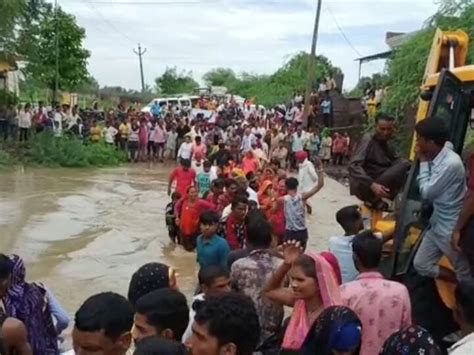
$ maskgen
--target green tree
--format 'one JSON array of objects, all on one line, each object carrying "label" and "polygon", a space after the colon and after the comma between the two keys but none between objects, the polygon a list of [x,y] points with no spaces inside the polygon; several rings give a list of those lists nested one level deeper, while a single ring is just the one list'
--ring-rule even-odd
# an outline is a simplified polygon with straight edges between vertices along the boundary
[{"label": "green tree", "polygon": [[[235,81],[229,81],[226,86],[232,92],[248,98],[255,98],[258,103],[268,107],[291,100],[294,96],[296,92],[304,92],[306,87],[307,73],[309,54],[302,52],[292,57],[286,64],[271,75],[258,75],[250,73],[242,73]],[[341,73],[340,69],[333,66],[331,62],[324,56],[316,56],[315,78],[316,77],[314,85],[326,76],[332,76]]]},{"label": "green tree", "polygon": [[459,16],[461,15],[472,6],[472,0],[441,0],[439,6],[437,13],[430,19],[430,24],[436,23],[438,17],[455,16]]},{"label": "green tree", "polygon": [[207,85],[212,86],[223,86],[228,87],[235,84],[237,79],[235,74],[233,70],[228,68],[216,68],[206,73],[203,78]]},{"label": "green tree", "polygon": [[97,81],[93,76],[89,75],[86,80],[83,81],[80,85],[76,86],[75,91],[78,93],[83,94],[87,94],[91,95],[98,94],[100,87],[99,83]]},{"label": "green tree", "polygon": [[[20,32],[18,52],[24,56],[27,63],[24,71],[27,78],[32,78],[51,90],[55,89],[56,69],[56,54],[59,59],[59,90],[72,90],[88,80],[87,61],[90,55],[88,51],[82,46],[85,38],[85,30],[78,25],[74,16],[66,13],[60,8],[56,11],[48,4],[40,0],[33,5],[28,7]],[[56,33],[58,37],[58,51],[56,51]]]},{"label": "green tree", "polygon": [[[420,92],[419,88],[422,82],[427,60],[436,28],[440,28],[445,31],[462,29],[467,32],[472,40],[474,37],[474,5],[471,0],[445,0],[440,5],[440,9],[427,23],[426,27],[411,38],[408,42],[397,49],[392,59],[389,63],[387,73],[388,76],[387,81],[390,88],[384,104],[384,110],[385,110],[403,119],[403,114],[406,108],[417,104]],[[474,58],[474,48],[471,44],[468,57],[468,63],[471,63]]]},{"label": "green tree", "polygon": [[382,88],[386,86],[388,77],[385,73],[376,73],[369,77],[361,77],[356,87],[350,91],[347,95],[353,97],[362,97],[369,90],[374,90],[378,88]]},{"label": "green tree", "polygon": [[155,79],[155,88],[157,93],[160,94],[166,95],[185,94],[183,93],[190,94],[195,93],[199,88],[199,84],[194,80],[192,76],[192,72],[182,71],[178,73],[176,66],[172,68],[166,68],[165,72],[159,77]]},{"label": "green tree", "polygon": [[144,92],[140,91],[133,90],[129,90],[121,87],[106,87],[108,86],[98,89],[98,93],[101,100],[110,102],[116,100],[116,99],[120,102],[139,102],[143,104],[148,103],[152,100],[155,96],[153,92],[150,87],[146,87]]},{"label": "green tree", "polygon": [[25,9],[26,5],[26,0],[1,0],[0,3],[0,51],[9,53],[12,52],[15,36],[15,27],[17,26],[22,14]]}]

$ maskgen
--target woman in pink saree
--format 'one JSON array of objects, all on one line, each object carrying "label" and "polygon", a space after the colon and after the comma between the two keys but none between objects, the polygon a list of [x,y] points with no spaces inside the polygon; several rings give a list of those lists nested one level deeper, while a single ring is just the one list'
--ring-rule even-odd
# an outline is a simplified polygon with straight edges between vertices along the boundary
[{"label": "woman in pink saree", "polygon": [[[328,307],[342,304],[335,272],[323,256],[310,252],[304,253],[298,242],[290,241],[283,245],[284,262],[266,285],[264,289],[264,296],[274,302],[288,306],[294,309],[283,339],[282,350],[296,351],[300,350],[311,327],[322,312]],[[290,287],[281,287],[288,276],[290,277]]]}]

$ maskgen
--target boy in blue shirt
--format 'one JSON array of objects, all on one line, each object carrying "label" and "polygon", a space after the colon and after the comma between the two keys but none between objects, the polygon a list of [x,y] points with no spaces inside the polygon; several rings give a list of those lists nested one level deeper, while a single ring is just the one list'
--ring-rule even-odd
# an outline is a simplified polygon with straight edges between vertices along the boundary
[{"label": "boy in blue shirt", "polygon": [[210,161],[206,160],[203,164],[203,171],[199,173],[198,174],[196,178],[197,185],[199,190],[199,197],[201,198],[205,198],[209,191],[211,186],[211,172],[210,172],[212,165]]},{"label": "boy in blue shirt", "polygon": [[199,264],[200,268],[215,265],[227,267],[227,257],[230,252],[230,248],[226,240],[216,234],[217,228],[218,228],[219,218],[216,213],[208,211],[201,214],[200,219],[200,224],[201,234],[197,239],[197,261]]},{"label": "boy in blue shirt", "polygon": [[355,280],[359,273],[356,269],[353,260],[352,241],[355,235],[356,235],[364,229],[363,220],[362,216],[357,205],[349,206],[340,209],[336,214],[336,219],[340,226],[344,229],[345,235],[343,236],[334,236],[329,239],[329,251],[333,253],[336,257],[338,259],[341,270],[342,278],[342,283],[346,283]]}]

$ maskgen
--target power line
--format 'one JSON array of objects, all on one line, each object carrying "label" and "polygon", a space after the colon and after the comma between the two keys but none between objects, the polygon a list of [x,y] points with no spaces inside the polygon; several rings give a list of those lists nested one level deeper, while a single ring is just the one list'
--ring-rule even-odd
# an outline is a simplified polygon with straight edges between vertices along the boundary
[{"label": "power line", "polygon": [[344,31],[340,25],[339,24],[333,12],[329,6],[329,5],[326,4],[325,6],[326,8],[329,12],[334,22],[340,33],[345,40],[348,45],[349,45],[358,56],[359,57],[363,57],[363,56],[355,47],[346,35]]},{"label": "power line", "polygon": [[[208,4],[220,2],[221,0],[192,1],[133,1],[122,1],[118,2],[110,1],[106,1],[88,0],[87,2],[91,4],[102,5],[110,5],[115,6],[115,5],[150,6],[165,5],[163,6],[176,5],[208,5]],[[80,0],[70,0],[66,3],[71,3],[80,2]]]},{"label": "power line", "polygon": [[120,30],[112,23],[106,19],[100,11],[94,4],[92,1],[86,0],[81,0],[81,2],[85,3],[85,4],[94,8],[95,12],[104,22],[116,32],[134,44],[138,42],[136,41]]}]

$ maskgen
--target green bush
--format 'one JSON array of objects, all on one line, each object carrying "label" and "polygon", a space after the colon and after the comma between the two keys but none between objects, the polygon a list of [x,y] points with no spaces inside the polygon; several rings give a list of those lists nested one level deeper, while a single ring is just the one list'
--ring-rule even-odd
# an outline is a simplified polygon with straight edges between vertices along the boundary
[{"label": "green bush", "polygon": [[12,93],[10,93],[4,90],[0,90],[0,106],[16,105],[18,103],[18,99],[16,95]]},{"label": "green bush", "polygon": [[91,144],[83,144],[78,138],[65,136],[59,137],[55,137],[50,133],[41,133],[33,137],[26,153],[28,162],[51,167],[87,167],[94,166],[98,167],[105,166],[114,166],[126,161],[126,157],[125,153],[103,143]]},{"label": "green bush", "polygon": [[[440,10],[432,17],[426,27],[421,31],[416,34],[406,43],[396,50],[394,57],[389,63],[387,73],[387,83],[391,87],[384,103],[384,110],[392,114],[400,117],[403,122],[404,119],[403,114],[406,108],[416,106],[418,102],[423,76],[436,28],[440,28],[444,31],[463,30],[467,32],[471,41],[474,39],[474,4],[469,0],[458,0],[450,2],[448,1],[441,2]],[[467,64],[473,63],[474,55],[474,47],[471,43],[469,50]]]},{"label": "green bush", "polygon": [[[440,1],[440,8],[436,14],[430,18],[425,27],[408,40],[409,41],[396,50],[392,60],[388,63],[386,83],[390,88],[383,104],[383,110],[392,115],[397,117],[402,127],[411,127],[414,119],[412,113],[418,104],[421,85],[428,57],[436,29],[440,28],[444,31],[463,30],[467,32],[472,42],[474,38],[474,5],[471,0]],[[402,129],[397,136],[397,145],[400,153],[406,156],[414,132],[410,129]],[[468,53],[467,64],[471,64],[474,59],[474,45],[471,44]]]},{"label": "green bush", "polygon": [[2,150],[0,150],[0,169],[11,165],[13,164],[13,160],[11,156],[6,152]]}]

